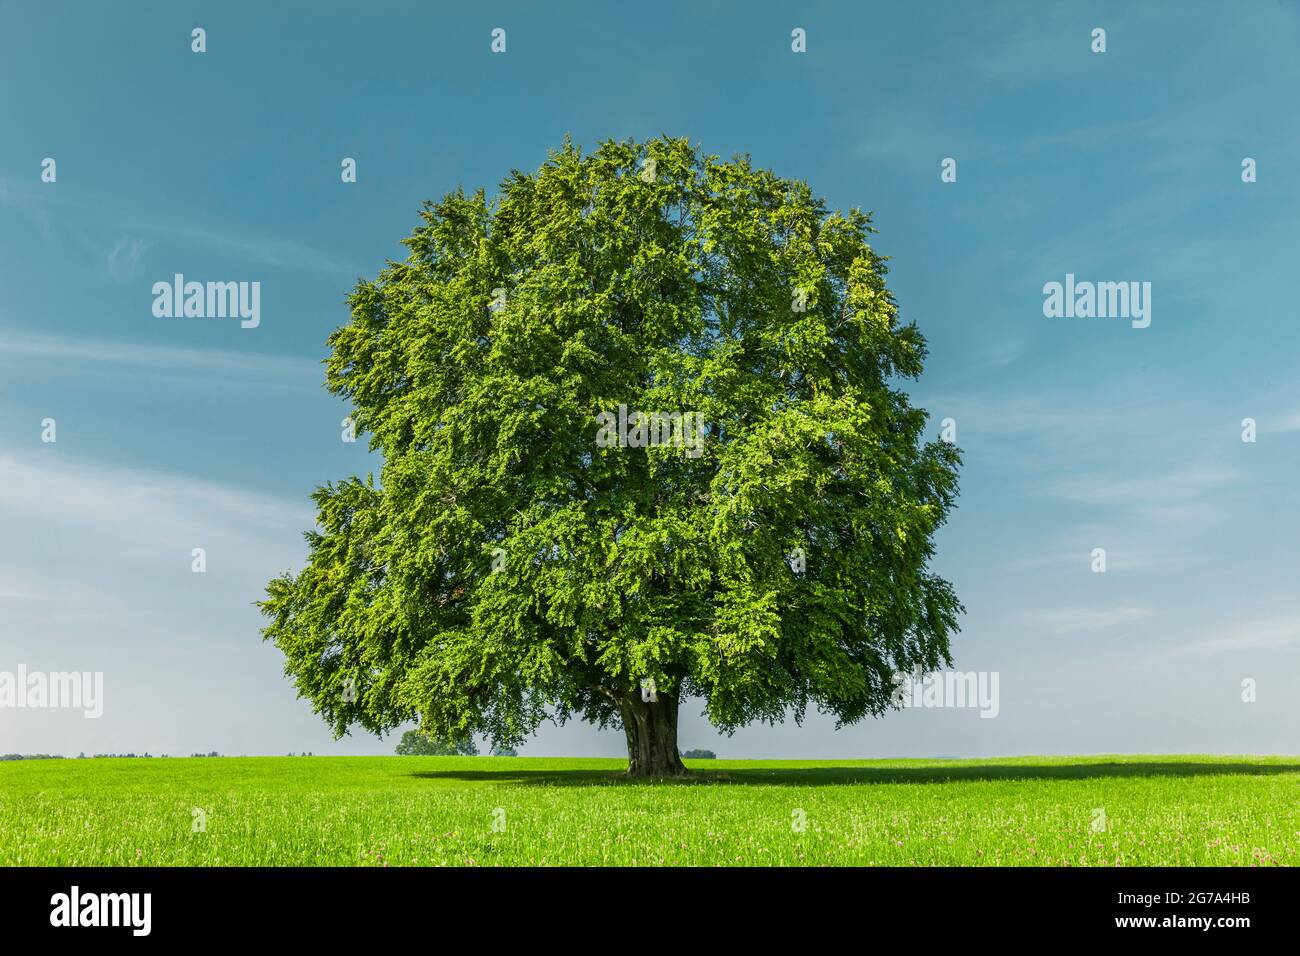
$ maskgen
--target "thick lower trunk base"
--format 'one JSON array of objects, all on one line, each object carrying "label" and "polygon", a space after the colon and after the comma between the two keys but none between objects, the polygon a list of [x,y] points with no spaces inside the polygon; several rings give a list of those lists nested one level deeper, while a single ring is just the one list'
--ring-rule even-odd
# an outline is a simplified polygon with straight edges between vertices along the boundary
[{"label": "thick lower trunk base", "polygon": [[680,776],[688,773],[681,760],[677,744],[678,703],[675,697],[659,691],[656,702],[644,702],[638,689],[620,700],[620,709],[627,740],[629,760],[627,775],[642,778]]}]

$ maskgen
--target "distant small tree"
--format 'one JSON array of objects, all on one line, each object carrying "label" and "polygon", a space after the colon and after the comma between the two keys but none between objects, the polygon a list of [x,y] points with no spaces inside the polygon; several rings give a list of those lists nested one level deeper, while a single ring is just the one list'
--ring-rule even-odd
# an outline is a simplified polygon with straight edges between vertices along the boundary
[{"label": "distant small tree", "polygon": [[410,730],[404,733],[396,749],[397,755],[440,756],[477,756],[479,751],[471,737],[458,742],[450,742],[435,740],[414,730]]},{"label": "distant small tree", "polygon": [[705,749],[692,749],[684,752],[682,755],[684,759],[716,759],[716,755],[713,751]]},{"label": "distant small tree", "polygon": [[518,754],[515,748],[510,746],[494,745],[491,751],[491,756],[508,757],[517,757]]}]

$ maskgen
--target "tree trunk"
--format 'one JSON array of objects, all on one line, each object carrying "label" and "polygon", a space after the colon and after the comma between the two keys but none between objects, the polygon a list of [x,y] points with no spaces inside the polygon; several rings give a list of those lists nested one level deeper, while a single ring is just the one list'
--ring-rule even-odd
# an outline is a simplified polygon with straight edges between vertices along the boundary
[{"label": "tree trunk", "polygon": [[634,777],[654,777],[679,776],[688,773],[681,761],[677,741],[678,702],[674,696],[658,691],[656,702],[643,702],[639,688],[621,697],[619,704],[627,741],[629,762],[628,775]]}]

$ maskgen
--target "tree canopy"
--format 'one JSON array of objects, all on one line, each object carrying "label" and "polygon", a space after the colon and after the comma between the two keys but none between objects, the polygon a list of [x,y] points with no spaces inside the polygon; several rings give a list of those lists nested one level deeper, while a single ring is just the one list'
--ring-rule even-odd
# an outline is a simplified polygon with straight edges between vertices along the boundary
[{"label": "tree canopy", "polygon": [[405,255],[350,293],[351,321],[330,335],[326,386],[352,405],[355,425],[382,457],[382,473],[327,483],[313,494],[319,513],[305,567],[268,584],[265,636],[284,652],[287,673],[338,735],[355,725],[380,734],[415,717],[423,734],[450,741],[482,733],[501,746],[520,743],[550,716],[624,728],[632,774],[678,773],[677,706],[689,696],[722,731],[818,709],[848,724],[888,709],[896,672],[941,667],[962,609],[950,585],[930,570],[934,536],[956,501],[959,452],[949,443],[924,438],[928,414],[911,405],[899,382],[920,375],[927,346],[914,323],[901,323],[867,213],[831,211],[806,185],[735,159],[703,155],[686,140],[663,137],[645,142],[606,142],[586,155],[568,139],[535,173],[512,172],[495,197],[458,190],[424,206]]}]

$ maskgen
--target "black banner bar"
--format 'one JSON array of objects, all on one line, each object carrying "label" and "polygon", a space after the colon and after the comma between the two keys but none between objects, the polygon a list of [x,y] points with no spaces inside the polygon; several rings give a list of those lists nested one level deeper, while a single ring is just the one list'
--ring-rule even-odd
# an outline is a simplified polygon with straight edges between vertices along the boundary
[{"label": "black banner bar", "polygon": [[1254,932],[1278,933],[1295,928],[1295,869],[1031,869],[1027,868],[789,869],[728,868],[686,869],[14,868],[0,871],[0,917],[7,940],[77,934],[83,939],[231,942],[279,940],[300,944],[376,941],[376,932],[490,932],[492,945],[504,937],[540,942],[544,933],[608,931],[656,936],[665,918],[677,927],[745,933],[782,922],[805,928],[854,925],[878,940],[974,930],[984,940],[1016,938],[1023,933],[1053,931],[1065,939],[1105,936],[1179,940],[1194,936],[1226,942]]}]

